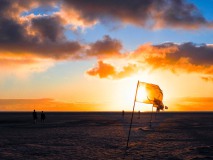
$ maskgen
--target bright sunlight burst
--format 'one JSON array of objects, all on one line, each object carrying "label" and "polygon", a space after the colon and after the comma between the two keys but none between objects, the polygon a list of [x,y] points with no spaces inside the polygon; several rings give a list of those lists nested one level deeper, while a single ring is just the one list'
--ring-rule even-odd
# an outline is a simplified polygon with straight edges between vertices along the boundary
[{"label": "bright sunlight burst", "polygon": [[138,88],[137,95],[136,99],[141,102],[146,102],[147,100],[147,92],[145,86],[141,86]]}]

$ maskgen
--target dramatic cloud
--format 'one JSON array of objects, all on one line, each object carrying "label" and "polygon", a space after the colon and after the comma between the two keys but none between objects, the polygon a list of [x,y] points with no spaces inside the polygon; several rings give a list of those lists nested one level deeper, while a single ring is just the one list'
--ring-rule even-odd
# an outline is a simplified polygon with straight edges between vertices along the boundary
[{"label": "dramatic cloud", "polygon": [[43,17],[33,18],[32,21],[32,27],[37,35],[38,33],[41,40],[42,41],[47,41],[54,42],[64,40],[65,38],[64,33],[63,35],[64,28],[61,24],[60,26],[60,20],[56,17],[45,16]]},{"label": "dramatic cloud", "polygon": [[6,1],[4,0],[0,2],[1,9],[0,14],[1,19],[0,20],[0,52],[5,54],[9,53],[11,54],[15,54],[20,57],[23,54],[33,55],[36,57],[44,57],[56,59],[61,59],[68,58],[74,54],[82,48],[79,42],[66,40],[64,33],[65,29],[61,22],[61,19],[56,15],[32,16],[28,16],[24,17],[20,14],[26,11],[31,9],[34,7],[38,6],[42,7],[43,6],[52,4],[52,1],[47,2],[37,1],[36,2],[32,1],[20,1],[20,3],[17,1]]},{"label": "dramatic cloud", "polygon": [[[125,49],[120,41],[112,38],[107,35],[100,40],[89,44],[73,40],[73,41],[67,39],[65,32],[68,29],[77,26],[81,26],[85,27],[95,25],[96,23],[117,22],[124,24],[133,24],[141,27],[162,28],[166,27],[187,29],[203,27],[212,27],[212,22],[208,22],[202,15],[194,5],[182,0],[168,1],[170,0],[119,0],[114,1],[98,0],[62,0],[58,1],[54,0],[44,1],[40,0],[36,1],[22,0],[13,1],[11,0],[0,0],[0,63],[4,68],[11,67],[26,69],[28,65],[33,66],[27,71],[43,71],[57,61],[65,60],[95,58],[98,59],[98,66],[86,72],[90,75],[97,75],[101,78],[109,78],[116,79],[126,77],[138,72],[142,66],[148,65],[154,69],[168,69],[174,71],[182,70],[188,72],[195,72],[202,73],[205,80],[211,80],[210,76],[213,72],[213,49],[212,45],[207,45],[203,44],[198,46],[192,43],[176,44],[172,43],[168,43],[157,45],[145,44],[130,53],[122,53],[122,50]],[[114,59],[116,58],[126,61],[126,64],[120,65],[109,63],[105,63],[107,59]],[[45,8],[48,10],[54,8],[55,12],[44,12]],[[42,11],[37,14],[37,10]],[[44,65],[47,61],[49,65]],[[3,68],[0,71],[3,72]]]},{"label": "dramatic cloud", "polygon": [[122,66],[124,67],[120,70],[117,70],[113,65],[106,63],[102,62],[104,61],[99,61],[97,66],[87,71],[86,73],[91,76],[99,76],[101,78],[119,79],[123,78],[128,77],[136,73],[139,69],[138,69],[137,65],[133,64],[129,64],[126,66]]},{"label": "dramatic cloud", "polygon": [[102,40],[99,40],[94,43],[90,44],[90,49],[87,50],[87,55],[89,56],[93,56],[103,58],[119,56],[121,56],[120,51],[122,49],[122,45],[121,42],[115,39],[113,39],[107,35],[105,36],[104,36]]},{"label": "dramatic cloud", "polygon": [[83,0],[64,0],[63,7],[64,5],[63,11],[71,11],[76,14],[70,14],[72,15],[76,15],[81,22],[81,24],[87,24],[89,25],[97,23],[99,21],[104,23],[108,23],[112,21],[118,21],[127,24],[132,24],[143,27],[161,28],[166,27],[188,29],[194,29],[205,26],[208,27],[213,27],[213,23],[206,20],[199,11],[196,6],[187,2],[183,0],[146,0],[140,1],[142,0],[118,0],[114,1],[96,0],[89,0],[91,1]]},{"label": "dramatic cloud", "polygon": [[152,69],[169,69],[173,71],[183,70],[189,72],[199,72],[209,74],[213,73],[212,66],[213,68],[213,48],[211,45],[207,45],[203,44],[202,45],[198,45],[191,43],[176,44],[174,43],[163,43],[165,44],[156,45],[146,44],[142,45],[137,49],[130,54],[128,56],[129,59],[133,59],[139,63],[144,63],[148,64],[154,68]]},{"label": "dramatic cloud", "polygon": [[[168,54],[168,58],[174,61],[176,61],[183,57],[188,59],[190,63],[197,65],[213,65],[213,46],[209,45],[201,44],[203,45],[198,45],[191,43],[185,43],[180,45],[176,45],[171,43],[166,45],[169,46],[177,46],[178,50],[177,50],[171,54]],[[162,47],[165,47],[163,44]],[[159,47],[161,47],[160,44]]]},{"label": "dramatic cloud", "polygon": [[106,78],[112,75],[115,75],[116,73],[115,69],[112,65],[105,63],[101,61],[99,61],[98,64],[99,65],[87,71],[87,75],[88,74],[92,76],[96,76],[97,75],[101,78]]},{"label": "dramatic cloud", "polygon": [[[174,43],[166,43],[158,45],[146,44],[142,45],[137,49],[130,53],[123,53],[117,61],[117,62],[122,60],[129,64],[126,67],[125,64],[121,65],[120,66],[118,62],[115,67],[115,65],[104,63],[103,61],[99,61],[97,66],[87,71],[87,75],[88,74],[92,76],[97,76],[97,75],[101,78],[111,78],[115,79],[128,77],[136,73],[140,70],[144,70],[144,68],[151,68],[154,70],[169,70],[175,73],[181,72],[192,73],[199,73],[204,80],[211,81],[213,72],[213,49],[212,45],[208,45],[202,44],[203,45],[198,45],[191,43],[176,44]],[[110,57],[113,58],[113,53]],[[119,68],[123,68],[120,71]]]},{"label": "dramatic cloud", "polygon": [[[68,41],[64,33],[68,26],[72,27],[77,20],[82,21],[83,25],[93,24],[107,20],[118,21],[122,23],[134,24],[143,27],[168,27],[191,28],[196,28],[202,26],[209,26],[211,22],[207,22],[194,5],[181,0],[172,1],[164,0],[147,0],[143,1],[137,0],[120,0],[112,1],[94,0],[90,1],[82,0],[77,1],[73,0],[69,0],[57,1],[53,0],[47,1],[34,1],[20,0],[16,1],[8,0],[2,0],[0,3],[0,52],[5,54],[9,53],[15,54],[20,56],[24,53],[38,57],[44,57],[56,59],[68,59],[74,57],[82,57],[77,54],[89,56],[103,56],[118,55],[123,45],[118,41],[107,36],[106,36],[101,40],[91,44],[87,54],[82,54],[82,44],[76,41]],[[59,11],[56,11],[51,14],[45,14],[45,12],[38,15],[33,14],[33,9],[56,7],[57,6]]]}]

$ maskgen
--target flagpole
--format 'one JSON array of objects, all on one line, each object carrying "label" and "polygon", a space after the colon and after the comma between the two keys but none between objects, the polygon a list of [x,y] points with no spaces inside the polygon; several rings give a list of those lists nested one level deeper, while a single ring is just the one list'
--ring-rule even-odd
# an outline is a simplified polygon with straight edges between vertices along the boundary
[{"label": "flagpole", "polygon": [[150,125],[149,125],[151,129],[152,124],[152,121],[153,109],[154,104],[153,103],[152,110],[150,121]]},{"label": "flagpole", "polygon": [[138,81],[136,90],[134,102],[133,109],[131,117],[131,120],[129,130],[128,137],[127,141],[126,150],[128,149],[129,139],[132,126],[133,117],[135,105],[137,93],[138,89],[139,81]]}]

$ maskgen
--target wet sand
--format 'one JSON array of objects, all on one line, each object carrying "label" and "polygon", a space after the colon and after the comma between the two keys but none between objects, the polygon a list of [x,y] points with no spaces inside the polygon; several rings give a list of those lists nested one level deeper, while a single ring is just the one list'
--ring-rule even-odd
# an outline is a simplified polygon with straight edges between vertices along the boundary
[{"label": "wet sand", "polygon": [[[131,114],[126,112],[123,119],[121,112],[102,112],[62,113],[46,113],[47,120],[42,124],[39,119],[38,124],[33,124],[32,113],[27,112],[23,113],[6,113],[0,112],[0,159],[7,160],[35,159],[44,160],[62,160],[71,159],[78,160],[89,159],[93,160],[110,159],[151,159],[162,160],[160,159],[174,160],[187,159],[185,160],[213,159],[213,112],[207,113],[159,113],[155,119],[153,115],[152,129],[148,129],[150,117],[150,113],[141,113],[140,119],[138,119],[138,114],[135,112],[129,145],[129,149],[125,152]],[[40,113],[37,115],[40,117]]]}]

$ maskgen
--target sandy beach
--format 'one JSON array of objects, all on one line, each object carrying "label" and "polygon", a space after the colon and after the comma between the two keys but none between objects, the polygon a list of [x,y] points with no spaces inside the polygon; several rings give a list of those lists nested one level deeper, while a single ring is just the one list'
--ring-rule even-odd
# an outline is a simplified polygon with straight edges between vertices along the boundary
[{"label": "sandy beach", "polygon": [[149,123],[150,113],[141,113],[140,120],[135,112],[129,145],[129,149],[125,152],[126,144],[128,133],[131,113],[126,113],[123,119],[121,112],[84,112],[46,113],[46,119],[45,123],[40,123],[40,112],[37,124],[33,124],[32,112],[0,112],[0,159],[5,160],[39,159],[40,160],[61,160],[72,159],[76,160],[89,159],[93,160],[110,159],[154,159],[159,160],[163,159],[174,160],[189,159],[193,160],[206,159],[213,159],[213,112],[189,113],[159,113],[156,118],[153,118],[152,129],[145,130]]}]

